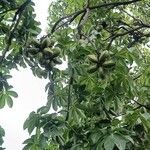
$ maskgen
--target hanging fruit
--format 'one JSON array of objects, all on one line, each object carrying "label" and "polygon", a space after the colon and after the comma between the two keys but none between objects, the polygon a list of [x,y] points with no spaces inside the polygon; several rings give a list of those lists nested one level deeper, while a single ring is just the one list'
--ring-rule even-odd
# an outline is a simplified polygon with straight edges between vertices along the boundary
[{"label": "hanging fruit", "polygon": [[[51,69],[56,65],[62,64],[62,60],[59,57],[59,56],[61,52],[60,48],[54,46],[55,42],[55,41],[47,37],[41,40],[33,39],[29,44],[27,50],[26,56],[32,58],[32,60],[37,62],[38,61],[41,66],[42,67],[43,67],[49,70],[53,70]],[[33,59],[34,58],[36,59]]]},{"label": "hanging fruit", "polygon": [[55,64],[62,64],[62,60],[59,58],[54,58],[53,61]]},{"label": "hanging fruit", "polygon": [[107,60],[109,61],[105,61],[103,64],[103,67],[107,68],[111,68],[115,66],[115,62],[112,60]]},{"label": "hanging fruit", "polygon": [[31,42],[31,44],[33,47],[40,48],[40,44],[41,45],[39,40],[35,39],[34,38]]},{"label": "hanging fruit", "polygon": [[97,65],[92,65],[94,66],[90,66],[87,71],[89,73],[93,73],[97,71],[98,67]]},{"label": "hanging fruit", "polygon": [[58,57],[60,54],[60,49],[56,47],[56,48],[53,49],[53,58]]},{"label": "hanging fruit", "polygon": [[113,53],[106,50],[102,52],[98,55],[97,53],[97,55],[95,54],[88,55],[88,60],[89,58],[90,62],[94,63],[95,65],[90,66],[87,71],[89,73],[93,73],[97,71],[99,72],[101,78],[104,79],[105,77],[106,72],[105,72],[107,68],[107,73],[108,71],[108,69],[112,69],[115,65],[115,63],[112,59],[111,61],[111,57]]},{"label": "hanging fruit", "polygon": [[36,55],[40,50],[38,48],[32,47],[27,49],[27,53],[29,53],[33,55]]},{"label": "hanging fruit", "polygon": [[98,63],[98,59],[96,55],[92,54],[93,55],[88,55],[88,59],[92,62],[94,63]]},{"label": "hanging fruit", "polygon": [[44,54],[49,56],[50,57],[54,56],[53,55],[53,51],[49,48],[44,48],[43,51]]},{"label": "hanging fruit", "polygon": [[99,61],[99,63],[103,63],[109,56],[109,52],[106,50],[104,51],[100,54]]},{"label": "hanging fruit", "polygon": [[42,50],[43,49],[49,47],[50,43],[50,39],[48,38],[46,38],[42,40],[41,45]]}]

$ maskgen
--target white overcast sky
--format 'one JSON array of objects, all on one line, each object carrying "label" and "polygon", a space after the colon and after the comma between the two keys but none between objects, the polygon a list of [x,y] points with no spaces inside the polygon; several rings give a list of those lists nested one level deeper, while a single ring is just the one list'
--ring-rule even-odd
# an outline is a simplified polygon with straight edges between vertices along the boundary
[{"label": "white overcast sky", "polygon": [[[11,108],[5,107],[6,108],[0,110],[0,125],[5,129],[6,135],[4,139],[4,143],[3,145],[6,149],[7,150],[22,150],[23,146],[22,143],[27,137],[28,139],[28,132],[23,130],[23,124],[25,120],[28,116],[30,112],[34,110],[35,111],[40,107],[46,104],[46,99],[47,95],[44,91],[45,86],[48,81],[39,79],[39,78],[34,77],[30,69],[24,69],[20,68],[20,71],[13,70],[12,73],[13,79],[10,80],[10,82],[14,87],[15,91],[18,93],[19,97],[16,99],[14,99],[14,104],[13,108],[9,109]],[[35,9],[37,16],[37,20],[41,22],[41,28],[43,29],[42,34],[43,34],[47,33],[45,32],[47,27],[48,6],[49,6],[51,0],[33,0],[35,3]]]}]

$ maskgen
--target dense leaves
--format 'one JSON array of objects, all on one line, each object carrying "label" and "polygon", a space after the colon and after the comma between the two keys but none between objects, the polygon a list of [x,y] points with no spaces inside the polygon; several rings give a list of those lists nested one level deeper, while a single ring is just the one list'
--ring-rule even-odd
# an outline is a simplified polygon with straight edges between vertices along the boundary
[{"label": "dense leaves", "polygon": [[[28,1],[23,4],[24,10],[20,12],[24,14],[18,24],[13,21],[15,29],[7,24],[8,20],[13,14],[15,5],[19,5],[17,2],[13,5],[6,5],[1,12],[5,14],[2,20],[2,33],[1,44],[2,50],[0,87],[1,91],[0,105],[2,109],[7,101],[8,107],[12,107],[12,97],[17,97],[17,95],[11,88],[7,81],[10,69],[15,68],[19,65],[23,67],[30,67],[34,75],[40,78],[48,78],[49,81],[45,88],[48,95],[47,100],[47,104],[38,109],[37,112],[31,112],[24,124],[24,129],[27,129],[30,135],[29,139],[25,140],[25,145],[24,150],[58,150],[118,150],[130,150],[134,149],[141,150],[146,150],[150,149],[150,75],[150,47],[149,43],[150,31],[150,4],[148,0],[142,0],[121,1],[111,0],[105,1],[89,0],[85,1],[65,0],[59,0],[52,2],[49,11],[49,31],[47,35],[41,38],[37,38],[39,31],[38,24],[35,20],[32,6],[33,2],[26,5]],[[68,64],[67,68],[62,69],[64,60]],[[52,107],[55,113],[50,114],[49,111]],[[2,40],[9,42],[4,42],[4,47],[2,44]],[[5,17],[9,13],[9,18]],[[8,9],[14,9],[9,12]],[[8,51],[8,53],[3,52]]]}]

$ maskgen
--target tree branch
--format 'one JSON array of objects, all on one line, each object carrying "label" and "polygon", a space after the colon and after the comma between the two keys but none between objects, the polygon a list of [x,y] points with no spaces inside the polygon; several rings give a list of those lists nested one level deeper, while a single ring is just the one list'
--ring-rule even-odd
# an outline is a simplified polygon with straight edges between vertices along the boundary
[{"label": "tree branch", "polygon": [[[111,39],[107,47],[107,49],[109,49],[112,43],[116,38],[127,35],[127,34],[134,33],[132,32],[137,31],[143,28],[150,28],[150,26],[148,25],[143,24],[143,25],[136,28],[132,28],[132,29],[127,31],[123,33],[113,34],[108,38],[106,39]],[[144,34],[143,35],[144,37]]]},{"label": "tree branch", "polygon": [[0,13],[0,15],[6,14],[7,13],[11,11],[17,10],[19,7],[14,7],[16,8],[12,8],[8,10],[6,10]]},{"label": "tree branch", "polygon": [[[133,1],[119,2],[115,2],[103,4],[95,6],[91,6],[90,8],[90,6],[88,7],[90,11],[92,10],[99,9],[104,7],[104,8],[112,6],[114,7],[112,8],[123,5],[127,5],[137,2],[142,1],[140,0],[131,0]],[[64,16],[57,21],[54,25],[51,30],[51,34],[53,34],[54,33],[56,28],[60,22],[68,18],[74,18],[72,21],[81,14],[85,12],[86,10],[86,8],[85,8],[81,10],[80,10],[66,16]],[[65,22],[69,22],[70,19],[69,19]],[[75,16],[77,17],[74,17]]]}]

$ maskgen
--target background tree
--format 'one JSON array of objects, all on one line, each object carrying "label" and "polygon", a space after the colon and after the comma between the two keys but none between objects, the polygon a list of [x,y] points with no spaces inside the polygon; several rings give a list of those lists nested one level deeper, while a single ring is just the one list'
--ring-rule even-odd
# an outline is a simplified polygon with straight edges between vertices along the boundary
[{"label": "background tree", "polygon": [[[12,97],[18,97],[6,80],[10,77],[9,73],[10,69],[15,68],[19,65],[25,67],[30,67],[34,75],[40,78],[48,78],[49,82],[45,88],[49,97],[46,105],[41,107],[35,112],[31,112],[24,124],[24,129],[29,130],[30,138],[24,141],[25,146],[23,150],[58,150],[56,149],[65,150],[102,150],[120,150],[131,149],[148,150],[150,147],[150,95],[149,91],[150,87],[150,55],[149,48],[150,26],[150,4],[148,0],[136,0],[124,1],[110,0],[104,1],[90,0],[84,1],[58,0],[51,5],[49,9],[49,31],[47,35],[39,39],[37,36],[40,30],[37,26],[39,24],[34,20],[35,15],[32,7],[33,3],[27,1],[21,4],[15,0],[10,2],[2,1],[1,22],[1,49],[2,53],[0,61],[1,77],[1,92],[0,105],[2,109],[6,102],[11,108],[12,104]],[[68,65],[67,69],[63,70],[59,66],[64,60],[67,60]],[[48,112],[52,107],[56,112],[51,114]]]}]

